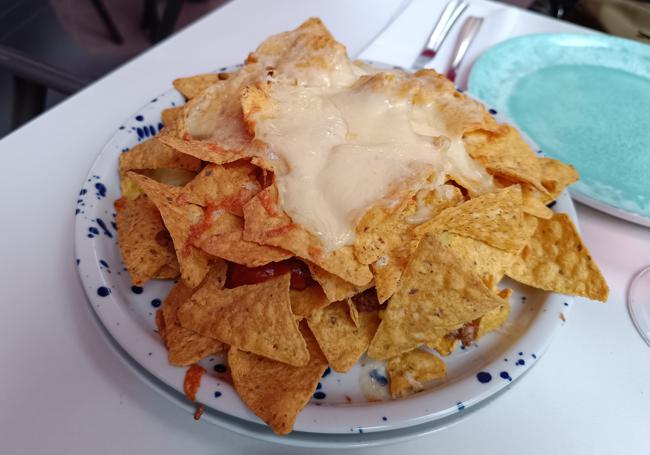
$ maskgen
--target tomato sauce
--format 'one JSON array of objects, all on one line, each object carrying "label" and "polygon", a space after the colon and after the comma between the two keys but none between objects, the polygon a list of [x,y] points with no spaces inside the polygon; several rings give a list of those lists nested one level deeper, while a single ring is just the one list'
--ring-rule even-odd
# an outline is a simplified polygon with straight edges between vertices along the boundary
[{"label": "tomato sauce", "polygon": [[294,258],[279,262],[273,262],[262,266],[251,268],[241,265],[233,263],[229,264],[227,276],[226,287],[231,288],[237,287],[243,285],[256,284],[287,273],[291,273],[291,289],[298,290],[302,290],[314,285],[315,283],[306,264],[298,259]]}]

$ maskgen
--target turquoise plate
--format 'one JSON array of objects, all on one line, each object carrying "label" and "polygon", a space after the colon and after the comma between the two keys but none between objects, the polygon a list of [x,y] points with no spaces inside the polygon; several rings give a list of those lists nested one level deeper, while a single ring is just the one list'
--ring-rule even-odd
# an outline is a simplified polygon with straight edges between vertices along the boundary
[{"label": "turquoise plate", "polygon": [[549,156],[573,164],[581,173],[581,181],[572,187],[572,195],[579,201],[605,212],[650,227],[650,45],[604,35],[542,34],[515,38],[499,44],[484,54],[474,66],[468,84],[471,93],[510,118]]}]

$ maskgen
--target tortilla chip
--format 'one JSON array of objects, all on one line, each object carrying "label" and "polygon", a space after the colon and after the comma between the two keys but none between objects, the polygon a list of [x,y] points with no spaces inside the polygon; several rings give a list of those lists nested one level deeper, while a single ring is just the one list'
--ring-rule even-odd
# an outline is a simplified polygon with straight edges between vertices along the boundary
[{"label": "tortilla chip", "polygon": [[346,302],[348,306],[348,311],[350,319],[353,323],[356,329],[357,327],[357,330],[360,326],[359,313],[356,306],[355,302],[351,299],[346,299]]},{"label": "tortilla chip", "polygon": [[201,166],[201,161],[193,156],[181,153],[161,142],[158,137],[154,137],[137,145],[128,151],[120,154],[119,161],[119,170],[122,175],[128,170],[159,169],[165,168],[172,169],[183,169],[191,171],[197,171]]},{"label": "tortilla chip", "polygon": [[576,169],[572,166],[551,158],[544,157],[539,159],[542,169],[542,184],[548,192],[550,196],[547,202],[557,199],[565,188],[579,180],[579,175]]},{"label": "tortilla chip", "polygon": [[542,176],[542,168],[536,155],[517,130],[509,125],[502,125],[497,132],[482,131],[474,131],[464,136],[464,142],[467,151],[472,158],[482,163],[490,173],[504,177],[515,182],[528,183],[532,185],[540,191],[546,193],[545,189],[541,182]]},{"label": "tortilla chip", "polygon": [[242,206],[262,189],[256,178],[256,167],[245,161],[239,161],[225,165],[208,164],[196,177],[183,188],[182,197],[184,201],[205,207],[210,206],[223,208],[234,215],[243,216]]},{"label": "tortilla chip", "polygon": [[[385,255],[395,244],[399,242],[401,232],[394,233],[393,228],[398,227],[403,228],[399,231],[404,231],[404,217],[400,215],[406,210],[408,215],[412,215],[415,211],[417,207],[417,203],[409,197],[405,197],[399,205],[393,208],[385,206],[384,204],[377,204],[369,209],[362,217],[355,227],[356,232],[354,245],[355,255],[360,262],[364,264],[371,264],[377,261],[380,257]],[[392,238],[397,238],[398,242],[391,242]]]},{"label": "tortilla chip", "polygon": [[424,69],[414,73],[420,87],[413,99],[414,106],[423,106],[426,110],[425,115],[431,116],[433,120],[426,123],[441,125],[447,137],[460,137],[469,132],[479,130],[496,131],[499,125],[482,104],[457,90],[454,84],[443,75],[431,69]]},{"label": "tortilla chip", "polygon": [[205,372],[205,369],[199,365],[195,364],[190,366],[186,372],[183,385],[183,389],[185,394],[190,401],[196,401],[196,395],[200,386],[202,376]]},{"label": "tortilla chip", "polygon": [[144,194],[143,190],[139,187],[135,181],[131,179],[126,175],[120,175],[120,192],[121,196],[129,200],[133,200]]},{"label": "tortilla chip", "polygon": [[161,119],[164,126],[165,134],[168,134],[169,130],[174,128],[174,125],[178,122],[179,118],[182,114],[182,109],[183,111],[184,106],[177,106],[169,108],[163,110],[161,114],[162,119]]},{"label": "tortilla chip", "polygon": [[512,290],[507,288],[499,292],[498,295],[506,301],[480,318],[476,339],[478,340],[486,334],[499,328],[508,320],[510,314],[511,306],[509,300]]},{"label": "tortilla chip", "polygon": [[350,308],[346,301],[333,303],[312,313],[308,320],[309,327],[313,333],[330,366],[336,371],[344,372],[352,368],[359,358],[367,349],[376,331],[380,321],[377,312],[366,312],[358,313],[359,328],[355,326],[349,315]]},{"label": "tortilla chip", "polygon": [[240,100],[240,93],[244,87],[255,82],[264,72],[263,68],[249,66],[242,69],[225,80],[207,87],[199,94],[188,102],[179,121],[179,129],[180,137],[190,140],[210,142],[219,149],[232,152],[242,152],[251,140],[251,136],[243,120],[243,115]]},{"label": "tortilla chip", "polygon": [[177,257],[179,261],[182,279],[190,287],[195,287],[203,280],[209,269],[207,254],[199,249],[188,243],[192,226],[201,219],[203,212],[200,207],[192,204],[178,204],[181,189],[172,186],[161,184],[151,179],[130,171],[127,175],[134,180],[143,189],[159,210],[166,227],[172,238]]},{"label": "tortilla chip", "polygon": [[406,352],[420,345],[437,339],[459,324],[475,320],[504,302],[486,287],[480,276],[463,260],[433,236],[427,235],[421,241],[401,279],[398,291],[393,295],[383,315],[381,324],[369,348],[368,355],[375,359],[384,359]]},{"label": "tortilla chip", "polygon": [[223,164],[236,161],[247,157],[240,151],[231,151],[223,148],[211,142],[207,142],[196,140],[183,140],[169,134],[163,134],[158,137],[162,143],[181,153],[194,157],[202,161],[218,164]]},{"label": "tortilla chip", "polygon": [[178,317],[181,325],[186,328],[244,350],[295,366],[305,366],[309,359],[309,354],[299,330],[291,309],[289,288],[290,282],[290,274],[285,274],[278,277],[253,285],[245,285],[230,289],[222,289],[209,282],[202,285],[178,311]]},{"label": "tortilla chip", "polygon": [[550,219],[553,215],[553,211],[547,207],[545,201],[549,201],[549,196],[541,193],[534,188],[528,185],[522,185],[522,193],[523,201],[522,210],[526,213],[542,219]]},{"label": "tortilla chip", "polygon": [[594,300],[607,301],[609,290],[604,278],[583,242],[568,215],[559,212],[550,220],[539,220],[538,228],[529,243],[506,272],[508,276],[524,284],[541,289],[566,294],[582,296]]},{"label": "tortilla chip", "polygon": [[446,367],[444,362],[436,356],[428,352],[416,349],[399,356],[391,358],[387,363],[387,370],[389,377],[389,384],[391,395],[394,399],[403,397],[424,390],[426,382],[444,379],[446,375]]},{"label": "tortilla chip", "polygon": [[465,202],[457,206],[446,209],[431,221],[417,227],[415,232],[423,232],[448,231],[476,239],[495,247],[512,252],[519,252],[528,239],[524,226],[521,190],[518,184],[492,193],[488,193]]},{"label": "tortilla chip", "polygon": [[[413,203],[408,205],[393,222],[387,222],[383,228],[376,231],[384,233],[378,237],[379,243],[385,246],[386,251],[371,267],[375,281],[379,303],[387,301],[397,289],[400,278],[426,229],[416,226],[412,221],[425,221],[418,218],[417,204]],[[459,203],[463,198],[459,189],[451,185],[442,185],[419,201],[421,207],[420,211],[424,212],[428,217],[435,218],[442,211]]]},{"label": "tortilla chip", "polygon": [[310,399],[322,375],[327,367],[327,362],[314,337],[305,325],[301,325],[300,329],[309,351],[309,362],[304,366],[300,367],[292,366],[234,348],[229,349],[228,362],[230,367],[235,388],[239,396],[253,412],[270,426],[275,433],[283,435],[289,433],[292,429],[297,416]]},{"label": "tortilla chip", "polygon": [[357,286],[365,286],[373,279],[368,266],[358,262],[354,256],[352,247],[346,246],[330,252],[326,252],[317,237],[298,225],[292,223],[290,218],[277,206],[277,191],[273,185],[259,193],[244,206],[244,214],[245,222],[244,239],[262,244],[275,246],[290,251],[300,258],[305,259]]},{"label": "tortilla chip", "polygon": [[213,206],[208,206],[203,211],[203,215],[200,222],[192,226],[189,240],[192,245],[200,248],[202,242],[213,236],[218,236],[235,232],[241,232],[243,229],[243,219],[226,211],[225,209]]},{"label": "tortilla chip", "polygon": [[315,311],[327,306],[330,303],[323,291],[319,286],[312,286],[302,290],[297,290],[291,289],[290,292],[291,308],[294,315],[300,319],[309,317]]},{"label": "tortilla chip", "polygon": [[[336,41],[319,18],[310,18],[294,30],[273,36],[264,41],[249,58],[267,65],[271,64],[277,68],[273,76],[287,83],[297,83],[297,85],[312,85],[331,86],[346,85],[354,80],[354,71],[345,46]],[[314,77],[315,69],[318,69],[318,76]]]},{"label": "tortilla chip", "polygon": [[158,271],[175,257],[174,251],[165,244],[157,240],[161,234],[165,234],[166,230],[159,212],[153,202],[145,195],[141,195],[133,200],[122,197],[115,202],[116,218],[118,229],[118,241],[124,262],[134,285],[141,285],[155,276]]},{"label": "tortilla chip", "polygon": [[426,343],[426,346],[437,351],[441,356],[447,356],[451,354],[455,349],[458,344],[459,339],[453,336],[444,335],[433,342]]},{"label": "tortilla chip", "polygon": [[243,239],[243,229],[228,233],[209,236],[199,244],[200,248],[209,254],[249,267],[258,267],[273,262],[279,262],[291,258],[293,254],[280,248],[251,242]]},{"label": "tortilla chip", "polygon": [[[226,346],[216,339],[203,336],[180,325],[177,316],[178,309],[191,297],[195,290],[186,286],[180,281],[172,289],[158,312],[161,316],[164,329],[161,335],[168,351],[168,359],[170,364],[179,366],[190,365],[199,361],[209,355],[223,352]],[[212,267],[204,281],[213,282],[215,286],[222,288],[225,282],[227,266],[224,261],[218,261]]]},{"label": "tortilla chip", "polygon": [[188,77],[178,78],[173,81],[173,85],[183,96],[189,100],[194,98],[211,85],[220,82],[219,74],[215,73],[207,73]]},{"label": "tortilla chip", "polygon": [[[153,278],[158,279],[174,279],[180,275],[180,265],[175,255],[174,255],[169,262],[161,267],[156,273]],[[169,244],[173,246],[173,243]],[[171,237],[169,241],[171,242]]]},{"label": "tortilla chip", "polygon": [[467,263],[472,265],[474,269],[488,287],[493,287],[487,283],[497,284],[504,275],[505,271],[516,258],[516,254],[505,251],[491,246],[478,240],[449,232],[443,232],[438,235],[438,240],[449,248]]},{"label": "tortilla chip", "polygon": [[315,265],[307,262],[308,266],[313,279],[321,286],[329,302],[344,300],[357,294],[372,286],[373,285],[372,281],[364,286],[356,286],[335,275],[330,273]]},{"label": "tortilla chip", "polygon": [[278,262],[292,257],[291,253],[276,247],[255,243],[243,239],[243,229],[244,223],[243,219],[215,206],[210,205],[206,208],[201,222],[193,226],[190,235],[190,243],[211,255],[250,267],[256,267],[273,262]]},{"label": "tortilla chip", "polygon": [[197,173],[183,169],[163,168],[158,169],[138,171],[138,173],[146,176],[160,183],[176,187],[183,187],[193,179],[194,179]]}]

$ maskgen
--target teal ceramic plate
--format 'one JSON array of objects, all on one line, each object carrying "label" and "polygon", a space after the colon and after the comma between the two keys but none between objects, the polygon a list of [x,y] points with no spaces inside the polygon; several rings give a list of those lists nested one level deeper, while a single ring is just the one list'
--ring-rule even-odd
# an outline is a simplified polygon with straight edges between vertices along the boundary
[{"label": "teal ceramic plate", "polygon": [[510,118],[549,156],[573,164],[581,173],[581,181],[572,187],[572,195],[579,201],[605,212],[650,227],[650,45],[604,35],[542,34],[515,38],[499,44],[488,51],[475,64],[469,79],[469,92]]}]

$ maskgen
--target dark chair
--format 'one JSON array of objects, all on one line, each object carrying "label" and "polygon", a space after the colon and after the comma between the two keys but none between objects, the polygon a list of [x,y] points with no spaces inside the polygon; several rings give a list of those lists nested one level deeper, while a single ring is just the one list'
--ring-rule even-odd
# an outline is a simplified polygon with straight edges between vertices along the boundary
[{"label": "dark chair", "polygon": [[12,129],[16,128],[44,111],[48,89],[67,95],[73,94],[86,86],[89,82],[71,75],[60,69],[34,60],[22,52],[0,45],[0,69],[4,69],[13,75],[14,84],[12,114]]}]

